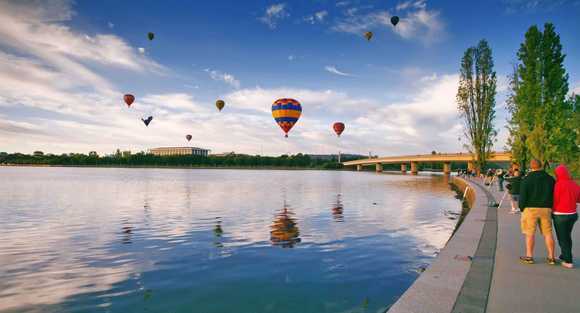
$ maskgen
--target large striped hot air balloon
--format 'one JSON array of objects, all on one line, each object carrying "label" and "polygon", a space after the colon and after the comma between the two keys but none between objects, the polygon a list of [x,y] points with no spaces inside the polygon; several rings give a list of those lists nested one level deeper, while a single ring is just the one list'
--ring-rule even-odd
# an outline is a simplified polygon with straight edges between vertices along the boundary
[{"label": "large striped hot air balloon", "polygon": [[285,137],[288,137],[288,133],[301,116],[302,109],[300,103],[296,100],[288,98],[283,98],[275,101],[272,106],[272,115],[276,122],[285,133]]}]

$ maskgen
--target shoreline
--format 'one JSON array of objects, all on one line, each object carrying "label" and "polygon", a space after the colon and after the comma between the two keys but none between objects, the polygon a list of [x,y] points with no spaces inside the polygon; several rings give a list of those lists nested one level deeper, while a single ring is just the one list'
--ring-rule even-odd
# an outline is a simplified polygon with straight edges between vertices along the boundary
[{"label": "shoreline", "polygon": [[0,167],[28,167],[51,168],[123,168],[146,169],[213,169],[224,170],[228,169],[249,170],[309,170],[332,171],[353,171],[349,169],[327,169],[323,168],[301,167],[264,166],[249,166],[245,167],[241,166],[228,166],[224,167],[212,166],[174,166],[152,165],[61,165],[39,164],[0,164]]},{"label": "shoreline", "polygon": [[[497,224],[493,216],[489,216],[489,212],[495,212],[495,208],[489,210],[487,203],[487,196],[483,190],[477,190],[468,180],[454,176],[450,176],[450,184],[454,185],[458,190],[463,192],[465,196],[461,201],[466,203],[469,208],[461,221],[459,219],[456,228],[439,254],[431,264],[386,312],[391,313],[450,313],[462,307],[462,299],[468,296],[470,286],[464,286],[469,277],[474,276],[473,272],[483,267],[489,271],[489,257],[484,258],[483,253],[489,253],[486,245],[480,245],[493,230],[488,230],[493,223]],[[485,261],[483,265],[477,264]],[[492,245],[495,249],[495,241]],[[490,253],[496,253],[494,249]]]}]

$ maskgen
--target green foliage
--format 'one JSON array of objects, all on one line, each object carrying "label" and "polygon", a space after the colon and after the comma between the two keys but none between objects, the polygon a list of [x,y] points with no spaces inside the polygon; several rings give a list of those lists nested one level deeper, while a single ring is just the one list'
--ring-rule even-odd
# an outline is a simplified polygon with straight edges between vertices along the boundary
[{"label": "green foliage", "polygon": [[[530,159],[535,158],[548,163],[563,162],[574,168],[578,167],[579,160],[579,153],[578,114],[577,109],[578,97],[567,98],[568,90],[568,76],[563,64],[565,58],[559,36],[555,31],[553,24],[546,23],[543,32],[536,26],[530,27],[526,33],[525,38],[517,54],[519,62],[510,81],[511,94],[507,103],[511,115],[508,127],[510,134],[508,144],[516,161],[525,168]],[[578,174],[578,169],[572,169]]]},{"label": "green foliage", "polygon": [[458,110],[464,122],[464,126],[465,136],[469,139],[469,144],[465,146],[470,152],[474,153],[476,165],[479,169],[485,167],[486,160],[490,152],[497,134],[493,126],[493,122],[495,118],[495,100],[497,79],[493,62],[492,51],[486,40],[481,40],[476,47],[471,47],[467,49],[461,61],[460,80],[457,95]]},{"label": "green foliage", "polygon": [[[337,169],[341,169],[343,165],[331,160],[312,159],[310,156],[302,154],[290,155],[283,155],[279,157],[261,156],[255,156],[234,154],[223,157],[211,156],[206,157],[193,155],[169,156],[157,156],[141,152],[124,156],[120,153],[116,153],[108,156],[98,156],[95,152],[88,155],[73,153],[69,154],[55,155],[47,154],[40,156],[28,155],[19,153],[9,154],[0,154],[0,164],[41,165],[90,166],[128,166],[175,167],[267,167],[306,168]],[[343,158],[344,162],[352,159],[347,158]]]}]

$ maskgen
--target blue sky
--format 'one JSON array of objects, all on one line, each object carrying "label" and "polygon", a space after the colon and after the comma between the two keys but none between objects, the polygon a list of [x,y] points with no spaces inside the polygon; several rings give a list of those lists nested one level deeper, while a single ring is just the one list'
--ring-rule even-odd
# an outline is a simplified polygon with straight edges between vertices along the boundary
[{"label": "blue sky", "polygon": [[[455,99],[459,61],[465,49],[485,37],[493,49],[499,83],[497,127],[500,131],[496,149],[503,148],[505,141],[505,108],[506,79],[526,30],[531,25],[553,22],[562,39],[571,89],[580,92],[579,0],[535,1],[509,0],[479,1],[323,1],[73,1],[54,1],[3,1],[0,5],[0,48],[0,151],[31,152],[38,149],[55,153],[96,151],[109,154],[117,148],[139,151],[158,146],[187,145],[185,134],[193,134],[191,144],[211,149],[215,152],[232,151],[247,153],[334,153],[339,149],[346,152],[385,155],[439,151],[461,151],[461,123],[457,116]],[[270,104],[279,97],[294,97],[303,104],[303,115],[286,141],[269,113]],[[331,123],[342,120],[347,126],[340,141],[332,134]],[[122,102],[123,93],[133,93],[137,100],[130,110]],[[219,114],[212,105],[219,97],[226,101],[226,108]],[[147,129],[138,118],[154,115],[153,121]],[[401,22],[395,28],[388,23],[392,15],[401,16]],[[366,31],[374,31],[374,38],[368,43],[361,35]],[[157,35],[151,43],[145,36],[150,30]]]}]

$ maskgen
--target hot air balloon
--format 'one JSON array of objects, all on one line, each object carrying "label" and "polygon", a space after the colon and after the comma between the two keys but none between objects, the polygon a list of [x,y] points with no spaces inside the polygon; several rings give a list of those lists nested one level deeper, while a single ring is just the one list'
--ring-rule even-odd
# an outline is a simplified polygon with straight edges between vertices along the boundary
[{"label": "hot air balloon", "polygon": [[288,98],[283,98],[275,101],[272,106],[272,115],[276,122],[285,133],[285,137],[288,137],[288,133],[301,116],[302,109],[300,103],[296,100]]},{"label": "hot air balloon", "polygon": [[149,116],[149,117],[145,119],[146,118],[143,118],[141,119],[146,126],[148,126],[152,120],[153,118],[153,116]]},{"label": "hot air balloon", "polygon": [[333,128],[336,134],[340,137],[345,128],[345,124],[341,122],[337,122],[333,124]]},{"label": "hot air balloon", "polygon": [[152,41],[154,39],[155,35],[153,32],[148,32],[147,36],[150,41]]},{"label": "hot air balloon", "polygon": [[133,95],[129,94],[125,94],[123,98],[126,104],[130,107],[133,102],[134,102],[135,98]]},{"label": "hot air balloon", "polygon": [[220,112],[224,107],[225,105],[225,102],[222,100],[217,100],[216,102],[216,106]]},{"label": "hot air balloon", "polygon": [[396,26],[399,22],[400,18],[398,16],[394,16],[392,17],[391,18],[391,23],[394,25],[392,26]]},{"label": "hot air balloon", "polygon": [[372,38],[373,37],[373,33],[369,31],[367,32],[366,33],[365,31],[364,36],[367,40],[368,41],[370,41]]},{"label": "hot air balloon", "polygon": [[192,139],[192,135],[189,134],[185,136],[188,142],[189,141]]}]

